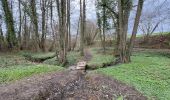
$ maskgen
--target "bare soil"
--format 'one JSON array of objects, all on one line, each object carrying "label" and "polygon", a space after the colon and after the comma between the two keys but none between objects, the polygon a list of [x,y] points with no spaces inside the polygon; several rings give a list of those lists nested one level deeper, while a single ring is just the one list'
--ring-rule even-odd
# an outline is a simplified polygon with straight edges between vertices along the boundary
[{"label": "bare soil", "polygon": [[19,81],[3,85],[0,86],[0,100],[114,100],[120,97],[122,95],[124,99],[129,100],[144,100],[148,99],[144,96],[134,88],[120,82],[111,78],[102,75],[94,74],[87,74],[83,72],[79,71],[63,71],[65,72],[51,73],[44,75],[39,75],[29,78],[24,79]]}]

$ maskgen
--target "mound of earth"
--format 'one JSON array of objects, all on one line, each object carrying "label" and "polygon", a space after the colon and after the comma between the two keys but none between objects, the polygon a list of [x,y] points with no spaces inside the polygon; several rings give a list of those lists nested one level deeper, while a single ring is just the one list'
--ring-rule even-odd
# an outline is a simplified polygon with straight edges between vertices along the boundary
[{"label": "mound of earth", "polygon": [[136,39],[135,43],[135,47],[140,48],[156,49],[170,49],[170,41],[169,43],[170,39],[170,34],[165,34],[167,35],[154,35],[147,38],[149,39],[145,40],[145,37],[140,37]]},{"label": "mound of earth", "polygon": [[63,71],[65,72],[54,73],[43,75],[35,76],[28,79],[21,80],[14,83],[3,85],[0,86],[0,100],[114,100],[120,97],[122,97],[127,100],[144,100],[148,99],[136,90],[136,89],[111,78],[102,75],[94,74],[85,74],[84,72],[78,71]]}]

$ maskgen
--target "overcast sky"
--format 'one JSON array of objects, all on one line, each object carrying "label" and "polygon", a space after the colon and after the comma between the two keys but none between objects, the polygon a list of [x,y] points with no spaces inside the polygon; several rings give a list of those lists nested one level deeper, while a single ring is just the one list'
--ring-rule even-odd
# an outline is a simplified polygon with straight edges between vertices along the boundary
[{"label": "overcast sky", "polygon": [[[74,6],[72,6],[72,10],[71,14],[72,12],[71,17],[73,27],[72,25],[72,31],[75,31],[72,33],[77,32],[75,30],[77,29],[77,24],[79,19],[80,13],[79,15],[80,9],[80,0],[74,0],[74,2],[73,0],[71,4]],[[86,15],[87,13],[86,17],[88,21],[89,20],[95,22],[96,22],[96,11],[95,4],[95,0],[86,0],[87,4],[86,5]]]},{"label": "overcast sky", "polygon": [[[141,19],[145,19],[143,18],[150,16],[148,15],[152,15],[156,14],[156,16],[152,22],[154,26],[162,17],[169,16],[170,16],[170,0],[145,0],[142,14]],[[96,13],[95,4],[95,0],[87,0],[87,19],[92,21],[96,22]],[[75,0],[75,1],[71,3],[75,6],[73,6],[72,18],[73,22],[77,23],[78,22],[79,14],[79,1],[81,0]],[[156,31],[156,32],[169,31],[170,31],[169,24],[170,26],[170,22],[168,18],[167,20],[163,21],[159,26]],[[128,33],[131,33],[132,31],[133,24],[134,22],[134,18],[136,13],[136,9],[134,7],[132,11],[131,10],[131,15],[129,21],[130,21],[129,26]],[[134,0],[134,4],[132,5],[137,5],[137,1],[139,0]],[[142,33],[139,28],[139,34]]]},{"label": "overcast sky", "polygon": [[[87,3],[86,6],[87,13],[86,11],[87,15],[87,19],[94,20],[96,20],[96,13],[95,4],[95,0],[86,0]],[[79,10],[80,6],[79,7],[80,3],[80,0],[75,0],[75,1],[71,3],[75,6],[72,7],[74,8],[73,11],[73,19],[74,17],[78,18],[79,16],[79,12],[80,8]]]}]

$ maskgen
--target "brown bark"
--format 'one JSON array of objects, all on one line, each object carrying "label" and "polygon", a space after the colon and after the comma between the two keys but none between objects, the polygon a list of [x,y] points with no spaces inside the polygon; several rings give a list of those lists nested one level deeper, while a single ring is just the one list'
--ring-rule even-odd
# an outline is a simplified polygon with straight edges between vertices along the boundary
[{"label": "brown bark", "polygon": [[123,8],[122,10],[123,7],[122,0],[119,0],[118,3],[119,17],[119,30],[120,40],[119,44],[120,42],[119,49],[120,61],[123,63],[127,62],[126,61],[126,57],[125,59],[126,55],[126,52],[125,47],[126,49],[125,44],[126,43],[124,39],[124,35],[123,28],[124,30],[123,23]]},{"label": "brown bark", "polygon": [[84,38],[83,25],[83,7],[82,2],[84,1],[80,0],[80,55],[83,56],[84,54]]},{"label": "brown bark", "polygon": [[46,1],[44,0],[42,0],[41,5],[42,19],[42,31],[41,44],[41,48],[43,51],[44,53],[46,51],[45,44],[46,28],[45,29],[46,24],[45,26],[46,20]]},{"label": "brown bark", "polygon": [[129,46],[128,51],[128,58],[129,56],[128,60],[130,61],[131,59],[130,58],[133,48],[136,37],[137,32],[139,24],[140,18],[142,12],[143,4],[144,0],[139,0],[138,3],[137,11],[135,19],[134,28],[133,26],[132,36],[131,37]]},{"label": "brown bark", "polygon": [[40,50],[40,43],[38,29],[38,24],[37,13],[35,0],[31,0],[30,2],[31,8],[31,20],[33,24],[33,27],[34,35],[32,36],[34,43],[35,50],[38,51]]},{"label": "brown bark", "polygon": [[[28,49],[28,44],[29,40],[27,39],[29,39],[29,35],[27,34],[29,34],[27,24],[27,16],[25,11],[24,14],[24,33],[23,37],[24,35],[23,40],[23,44],[22,45],[23,49],[26,49],[24,50]],[[24,6],[24,8],[25,8],[25,7]]]},{"label": "brown bark", "polygon": [[0,14],[0,52],[3,48],[4,38],[2,28],[2,16]]},{"label": "brown bark", "polygon": [[49,51],[55,50],[53,49],[56,48],[56,36],[54,32],[53,23],[53,0],[50,0],[50,22],[51,30],[53,38],[53,41],[49,49]]},{"label": "brown bark", "polygon": [[[103,42],[102,40],[103,44],[103,52],[105,55],[106,51],[106,47],[105,45],[106,39],[105,33],[106,25],[106,10],[105,6],[103,6],[103,31],[102,29],[103,35]],[[106,1],[102,1],[104,5],[105,5],[106,5],[105,2]]]},{"label": "brown bark", "polygon": [[5,17],[5,21],[7,29],[7,37],[8,47],[9,49],[13,49],[15,45],[16,47],[17,44],[16,37],[14,25],[13,16],[12,10],[10,8],[7,0],[1,0],[2,6],[4,13]]},{"label": "brown bark", "polygon": [[21,0],[18,0],[18,4],[19,14],[19,25],[18,38],[18,42],[19,48],[20,48],[22,40],[21,37],[21,32],[22,24],[21,26],[22,22],[22,17],[21,4]]},{"label": "brown bark", "polygon": [[118,22],[119,20],[118,28],[119,26],[119,37],[120,35],[118,43],[120,44],[118,44],[119,46],[118,48],[120,60],[121,63],[125,63],[129,62],[128,57],[127,49],[128,51],[127,44],[127,39],[126,41],[127,37],[128,23],[131,7],[131,1],[124,2],[126,1],[123,0],[119,0],[118,3],[119,17]]},{"label": "brown bark", "polygon": [[67,24],[67,3],[66,1],[68,0],[63,0],[59,1],[61,0],[56,0],[58,13],[59,19],[59,37],[60,35],[59,39],[59,43],[60,47],[58,53],[58,57],[57,57],[59,61],[62,65],[65,65],[67,62],[67,57],[66,59],[67,53],[67,49],[68,49],[67,47],[68,39],[67,35],[68,37]]},{"label": "brown bark", "polygon": [[86,21],[86,0],[80,0],[80,22],[81,20],[80,27],[80,31],[81,29],[80,34],[81,32],[80,37],[80,55],[83,56],[84,56],[84,50],[85,42],[84,44],[85,40],[84,39],[85,35]]},{"label": "brown bark", "polygon": [[68,30],[67,28],[68,34],[68,51],[72,50],[71,49],[71,41],[72,43],[71,38],[71,28],[70,15],[70,0],[67,0],[67,26]]}]

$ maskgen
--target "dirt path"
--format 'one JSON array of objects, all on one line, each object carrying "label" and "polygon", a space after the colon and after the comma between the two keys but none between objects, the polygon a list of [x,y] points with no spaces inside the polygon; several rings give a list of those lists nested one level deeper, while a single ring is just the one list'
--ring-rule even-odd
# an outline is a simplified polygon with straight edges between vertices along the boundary
[{"label": "dirt path", "polygon": [[133,88],[126,85],[118,81],[102,75],[94,74],[87,74],[87,75],[79,71],[63,71],[65,72],[54,73],[43,75],[31,77],[31,78],[18,81],[17,82],[6,85],[1,85],[0,88],[0,100],[115,100],[121,96],[126,99],[129,100],[146,100],[146,97],[144,96]]}]

